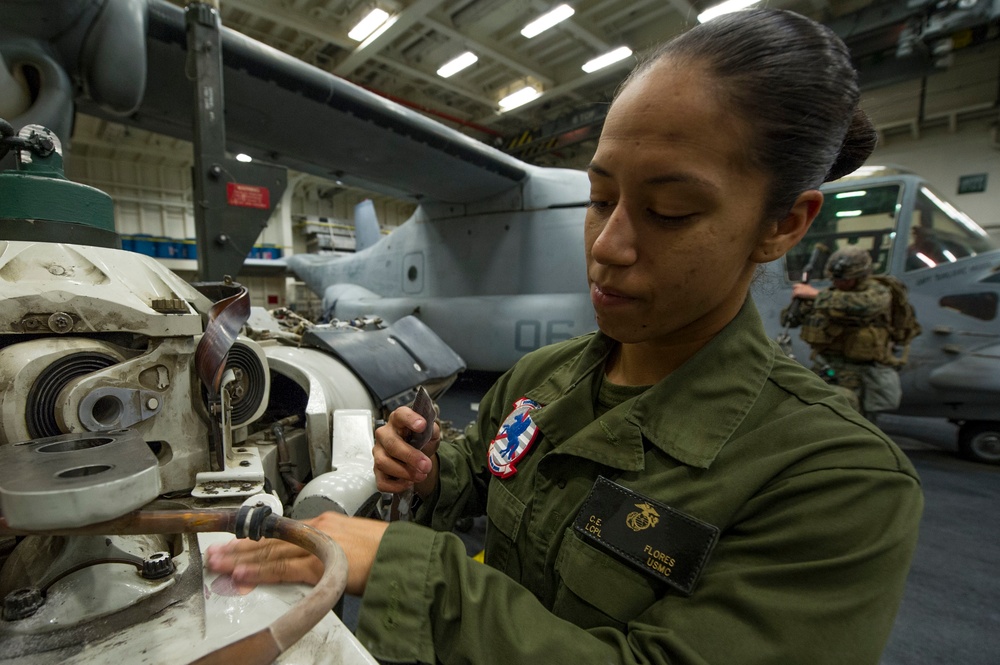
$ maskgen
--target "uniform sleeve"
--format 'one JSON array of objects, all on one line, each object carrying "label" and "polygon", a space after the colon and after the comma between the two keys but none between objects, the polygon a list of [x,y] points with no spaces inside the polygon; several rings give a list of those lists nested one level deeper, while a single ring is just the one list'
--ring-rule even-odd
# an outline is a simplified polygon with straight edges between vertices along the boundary
[{"label": "uniform sleeve", "polygon": [[892,296],[888,289],[876,283],[871,285],[867,289],[855,291],[845,291],[830,289],[821,294],[822,300],[818,296],[815,308],[826,308],[832,318],[840,317],[865,320],[873,318],[881,314],[888,316],[890,309]]},{"label": "uniform sleeve", "polygon": [[507,380],[505,375],[483,397],[476,422],[469,425],[461,436],[442,441],[438,451],[439,475],[435,492],[418,509],[414,520],[439,531],[451,531],[459,519],[485,514],[487,490],[490,477],[487,465],[487,445],[498,426],[497,406],[503,401],[498,397]]},{"label": "uniform sleeve", "polygon": [[359,620],[358,637],[376,658],[389,663],[474,663],[484,665],[515,663],[636,663],[680,665],[794,663],[817,665],[877,662],[893,624],[915,543],[923,500],[916,479],[906,473],[877,469],[826,469],[777,480],[745,504],[733,524],[724,530],[699,584],[690,598],[659,591],[619,629],[608,626],[582,628],[598,609],[609,611],[629,605],[631,589],[623,585],[608,586],[611,579],[623,579],[635,571],[623,567],[610,578],[593,557],[583,570],[561,569],[560,585],[570,576],[578,578],[571,590],[561,589],[563,618],[544,607],[529,591],[498,571],[469,559],[459,538],[412,524],[392,524],[384,536],[366,591]]}]

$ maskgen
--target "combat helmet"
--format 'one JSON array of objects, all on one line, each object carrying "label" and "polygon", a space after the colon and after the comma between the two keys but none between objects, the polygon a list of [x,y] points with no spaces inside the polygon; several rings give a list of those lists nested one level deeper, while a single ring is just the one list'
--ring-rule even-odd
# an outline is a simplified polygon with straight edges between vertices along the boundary
[{"label": "combat helmet", "polygon": [[872,273],[872,260],[870,252],[858,247],[851,246],[839,250],[832,254],[826,264],[825,271],[828,277],[836,279],[858,279],[866,277]]}]

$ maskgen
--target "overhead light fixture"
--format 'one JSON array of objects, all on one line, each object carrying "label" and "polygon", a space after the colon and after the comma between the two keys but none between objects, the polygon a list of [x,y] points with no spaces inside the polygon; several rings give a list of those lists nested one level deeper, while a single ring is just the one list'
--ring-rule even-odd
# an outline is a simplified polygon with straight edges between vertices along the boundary
[{"label": "overhead light fixture", "polygon": [[853,191],[837,193],[835,196],[836,199],[854,198],[866,196],[868,191],[864,190],[860,190],[858,191]]},{"label": "overhead light fixture", "polygon": [[563,4],[558,6],[549,12],[528,24],[522,29],[521,34],[527,38],[532,38],[565,20],[574,14],[575,10],[567,4]]},{"label": "overhead light fixture", "polygon": [[726,0],[726,1],[713,6],[698,14],[697,19],[699,23],[704,23],[724,14],[735,12],[747,8],[760,2],[760,0]]},{"label": "overhead light fixture", "polygon": [[478,56],[470,51],[466,51],[443,65],[436,71],[437,75],[443,78],[448,78],[478,61]]},{"label": "overhead light fixture", "polygon": [[836,212],[836,217],[840,218],[855,217],[861,216],[864,212],[861,210],[844,210]]},{"label": "overhead light fixture", "polygon": [[632,51],[630,48],[623,46],[591,60],[585,63],[582,67],[583,71],[587,73],[593,72],[620,61],[632,55]]},{"label": "overhead light fixture", "polygon": [[389,16],[387,12],[381,9],[375,8],[367,15],[348,33],[348,37],[353,40],[360,42],[364,40],[385,23]]},{"label": "overhead light fixture", "polygon": [[244,153],[240,153],[236,155],[235,159],[240,162],[247,163],[252,162],[252,157],[249,155]]},{"label": "overhead light fixture", "polygon": [[525,104],[535,99],[541,95],[539,91],[532,87],[528,86],[521,89],[501,99],[498,103],[502,111],[507,111]]}]

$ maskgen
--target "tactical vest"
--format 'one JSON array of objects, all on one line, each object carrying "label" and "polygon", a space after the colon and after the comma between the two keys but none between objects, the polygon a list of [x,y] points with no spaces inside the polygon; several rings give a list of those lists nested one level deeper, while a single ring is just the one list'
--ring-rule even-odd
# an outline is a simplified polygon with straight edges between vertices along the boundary
[{"label": "tactical vest", "polygon": [[[869,310],[862,315],[858,315],[851,311],[838,307],[836,293],[828,293],[823,297],[818,298],[803,324],[801,338],[818,353],[836,355],[853,362],[869,363],[874,362],[895,364],[891,350],[892,331],[891,326],[891,302],[884,308],[879,308],[875,311]],[[866,289],[872,291],[873,297],[882,290],[870,284]]]}]

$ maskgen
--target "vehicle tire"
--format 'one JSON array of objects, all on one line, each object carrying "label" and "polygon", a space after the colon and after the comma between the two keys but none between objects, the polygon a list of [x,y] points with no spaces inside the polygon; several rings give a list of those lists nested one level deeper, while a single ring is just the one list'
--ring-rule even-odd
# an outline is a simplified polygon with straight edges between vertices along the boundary
[{"label": "vehicle tire", "polygon": [[982,463],[1000,465],[1000,422],[992,421],[966,421],[959,430],[959,450],[962,455],[970,460]]}]

